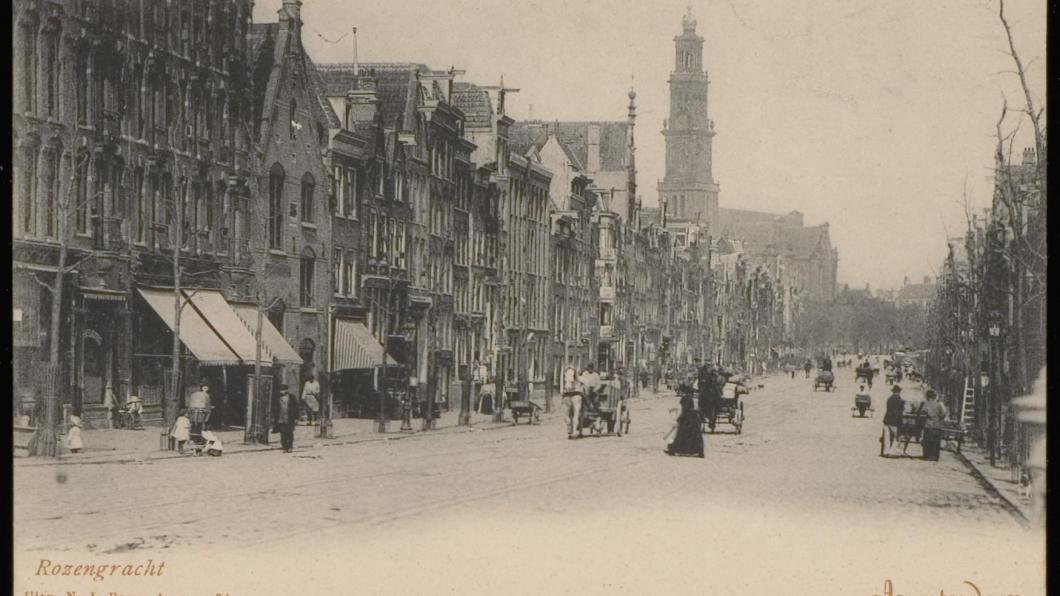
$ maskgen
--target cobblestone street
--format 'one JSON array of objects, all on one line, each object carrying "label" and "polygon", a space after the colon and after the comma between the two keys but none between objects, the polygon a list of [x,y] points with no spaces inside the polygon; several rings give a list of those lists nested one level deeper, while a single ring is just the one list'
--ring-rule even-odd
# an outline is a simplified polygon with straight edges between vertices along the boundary
[{"label": "cobblestone street", "polygon": [[[811,380],[773,376],[745,398],[747,420],[741,435],[723,424],[707,438],[706,459],[667,457],[662,439],[673,421],[674,396],[633,402],[631,435],[567,441],[561,417],[547,417],[542,425],[420,436],[411,439],[329,447],[300,446],[293,455],[270,451],[233,457],[172,459],[138,464],[15,466],[15,540],[24,551],[16,562],[16,586],[22,590],[37,558],[90,553],[96,558],[162,556],[174,567],[193,565],[207,577],[231,577],[231,585],[196,585],[193,574],[179,571],[179,585],[195,592],[279,593],[280,585],[255,585],[251,568],[238,563],[249,556],[283,566],[299,587],[354,593],[440,593],[473,569],[485,592],[532,593],[521,586],[541,585],[543,569],[555,578],[578,577],[569,590],[580,593],[660,593],[664,588],[690,590],[700,586],[716,593],[881,593],[887,578],[903,593],[970,593],[966,580],[991,593],[1044,594],[1042,544],[946,450],[937,464],[914,458],[880,458],[879,442],[885,387],[873,390],[876,418],[851,418],[853,374],[839,371],[836,392],[813,392]],[[926,556],[937,558],[940,551],[952,551],[952,561],[943,573],[917,565]],[[984,555],[977,545],[986,540],[1004,544],[1010,560]],[[831,560],[826,578],[814,565]]]}]

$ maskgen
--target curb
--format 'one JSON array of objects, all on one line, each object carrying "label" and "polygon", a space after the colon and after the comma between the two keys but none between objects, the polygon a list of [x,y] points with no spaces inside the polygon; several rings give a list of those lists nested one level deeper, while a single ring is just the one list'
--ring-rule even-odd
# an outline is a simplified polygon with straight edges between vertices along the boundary
[{"label": "curb", "polygon": [[963,452],[955,453],[965,465],[970,470],[972,474],[988,492],[1002,501],[1004,507],[1019,523],[1025,527],[1030,527],[1030,519],[1021,505],[1015,502],[989,478],[980,471],[978,466],[970,460],[967,457]]},{"label": "curb", "polygon": [[[514,425],[511,421],[497,422],[490,421],[481,426],[462,427],[458,426],[450,426],[430,431],[414,431],[410,433],[399,433],[392,436],[384,436],[372,435],[366,438],[342,440],[332,439],[325,443],[317,443],[321,447],[344,446],[375,442],[385,442],[403,440],[419,437],[428,437],[443,434],[457,434],[463,432],[500,430],[520,426],[528,426],[522,424]],[[70,465],[96,465],[140,463],[180,459],[189,457],[175,453],[171,454],[143,457],[126,455],[108,459],[87,460],[70,458],[65,456],[61,459],[21,463],[15,463],[15,467],[31,468],[36,467]],[[224,455],[235,455],[280,450],[281,448],[272,444],[230,451]],[[562,412],[541,413],[541,421],[561,416]],[[656,399],[661,396],[643,396],[629,399],[634,402]],[[539,422],[532,426],[540,426]]]},{"label": "curb", "polygon": [[[401,433],[390,436],[383,436],[373,435],[366,438],[342,440],[329,439],[328,442],[316,443],[321,447],[343,446],[375,442],[385,442],[403,440],[419,437],[436,436],[440,434],[457,434],[463,432],[496,430],[515,427],[511,422],[490,422],[485,426],[461,427],[457,426],[445,427],[431,431],[414,431],[410,433]],[[127,455],[109,459],[86,460],[66,457],[60,459],[21,464],[15,463],[16,467],[36,467],[70,465],[76,464],[85,465],[95,465],[141,463],[189,458],[187,456],[175,453],[163,455],[140,457]],[[270,444],[255,447],[251,447],[230,451],[224,455],[236,455],[280,450],[281,447]],[[547,414],[550,419],[555,414]]]}]

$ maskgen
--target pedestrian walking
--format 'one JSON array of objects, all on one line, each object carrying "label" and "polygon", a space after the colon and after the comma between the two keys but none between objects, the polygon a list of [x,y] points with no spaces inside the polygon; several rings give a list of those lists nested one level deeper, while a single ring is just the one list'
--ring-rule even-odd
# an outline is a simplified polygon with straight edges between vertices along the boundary
[{"label": "pedestrian walking", "polygon": [[926,401],[921,405],[919,413],[925,416],[924,432],[921,441],[923,452],[923,459],[931,461],[938,461],[940,454],[942,422],[948,417],[948,411],[944,404],[937,400],[937,394],[932,390],[927,390],[926,395]]},{"label": "pedestrian walking", "polygon": [[891,454],[898,431],[898,427],[901,423],[905,405],[904,401],[901,397],[901,387],[895,384],[892,389],[892,393],[886,403],[886,411],[883,419],[884,431],[881,441],[884,441],[884,454],[887,455]]},{"label": "pedestrian walking", "polygon": [[307,425],[311,426],[318,417],[320,407],[318,398],[320,391],[320,385],[313,374],[309,374],[302,391],[302,401],[306,411]]},{"label": "pedestrian walking", "polygon": [[183,455],[186,443],[190,440],[191,422],[187,415],[187,409],[181,409],[170,431],[170,436],[175,442],[179,453]]},{"label": "pedestrian walking", "polygon": [[279,388],[279,393],[274,411],[276,412],[276,424],[281,436],[281,445],[285,453],[290,453],[293,449],[293,440],[294,428],[297,422],[298,416],[298,406],[294,397],[290,393],[286,384],[281,384]]},{"label": "pedestrian walking", "polygon": [[805,378],[809,378],[810,376],[810,372],[813,367],[813,365],[810,359],[807,359],[803,366],[805,373]]},{"label": "pedestrian walking", "polygon": [[681,411],[675,427],[676,435],[665,451],[669,455],[678,455],[704,457],[704,443],[699,414],[694,407],[693,399],[690,394],[686,394],[681,397],[680,402]]},{"label": "pedestrian walking", "polygon": [[79,416],[74,415],[70,417],[70,424],[65,441],[66,448],[72,453],[78,453],[83,449],[83,444],[81,436],[82,426],[82,422]]}]

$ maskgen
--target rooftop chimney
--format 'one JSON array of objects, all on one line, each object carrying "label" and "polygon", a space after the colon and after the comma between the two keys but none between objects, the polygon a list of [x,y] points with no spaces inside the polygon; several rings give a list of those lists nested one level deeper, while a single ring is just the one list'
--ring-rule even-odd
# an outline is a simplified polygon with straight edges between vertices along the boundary
[{"label": "rooftop chimney", "polygon": [[903,287],[905,287],[909,285],[909,280],[908,276],[905,276],[903,279]]},{"label": "rooftop chimney", "polygon": [[1036,158],[1035,149],[1030,147],[1026,147],[1023,151],[1023,155],[1022,164],[1026,166],[1035,165],[1036,163]]}]

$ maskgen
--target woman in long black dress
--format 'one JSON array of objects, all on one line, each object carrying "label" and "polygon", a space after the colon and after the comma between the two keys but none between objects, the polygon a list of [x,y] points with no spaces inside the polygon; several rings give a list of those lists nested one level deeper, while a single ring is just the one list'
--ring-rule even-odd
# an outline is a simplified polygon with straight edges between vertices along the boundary
[{"label": "woman in long black dress", "polygon": [[683,392],[680,402],[681,412],[677,420],[677,430],[675,438],[666,451],[670,455],[680,455],[704,457],[704,443],[699,413],[695,409],[691,392]]}]

